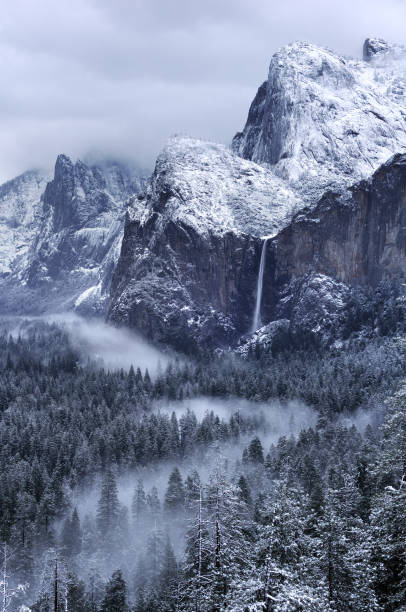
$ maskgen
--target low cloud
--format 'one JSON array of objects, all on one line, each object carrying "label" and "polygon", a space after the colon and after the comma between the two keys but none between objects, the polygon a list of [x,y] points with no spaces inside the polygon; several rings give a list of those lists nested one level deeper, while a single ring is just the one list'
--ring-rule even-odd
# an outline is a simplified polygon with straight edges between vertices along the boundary
[{"label": "low cloud", "polygon": [[140,367],[143,374],[147,368],[152,377],[165,368],[173,357],[173,353],[161,351],[133,331],[123,328],[116,328],[100,320],[93,319],[87,320],[73,313],[66,313],[37,317],[0,317],[0,329],[10,334],[14,337],[23,336],[29,331],[31,323],[35,326],[36,322],[54,323],[66,331],[72,346],[85,364],[89,360],[96,365],[112,370],[123,368],[128,371],[131,365],[135,368]]},{"label": "low cloud", "polygon": [[129,369],[131,365],[135,368],[139,367],[143,373],[146,368],[153,377],[160,368],[164,368],[170,361],[169,355],[160,351],[134,332],[123,328],[116,328],[100,320],[87,320],[77,315],[71,314],[48,316],[44,318],[48,321],[57,323],[63,327],[67,332],[75,349],[79,351],[83,358],[97,362],[109,369]]},{"label": "low cloud", "polygon": [[63,0],[57,3],[46,0],[34,5],[28,0],[9,2],[2,16],[0,48],[2,56],[0,74],[4,85],[0,104],[2,141],[0,152],[0,180],[5,180],[32,166],[52,167],[57,153],[64,152],[73,156],[84,156],[88,150],[100,150],[109,155],[136,159],[141,165],[152,167],[157,153],[169,135],[180,132],[227,143],[244,124],[249,105],[257,88],[266,77],[270,56],[282,45],[300,39],[331,47],[343,53],[360,56],[363,38],[374,34],[401,43],[405,40],[406,4],[398,0],[388,0],[384,7],[379,0],[339,1],[332,2],[288,0],[282,3],[271,3],[267,0],[230,0],[195,3],[185,0],[169,3],[164,0],[118,0],[113,3],[103,0]]}]

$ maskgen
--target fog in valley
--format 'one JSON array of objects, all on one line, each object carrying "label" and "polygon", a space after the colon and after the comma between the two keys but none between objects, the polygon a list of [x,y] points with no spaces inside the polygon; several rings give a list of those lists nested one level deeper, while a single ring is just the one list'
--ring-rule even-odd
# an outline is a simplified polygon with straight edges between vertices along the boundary
[{"label": "fog in valley", "polygon": [[[263,461],[281,437],[293,438],[302,430],[316,425],[317,417],[315,411],[298,401],[258,403],[237,398],[221,399],[199,397],[180,401],[155,403],[154,409],[156,413],[178,423],[180,430],[187,429],[186,422],[210,423],[216,428],[222,423],[230,423],[230,419],[243,422],[248,431],[234,439],[216,440],[208,444],[187,448],[185,455],[175,460],[164,460],[132,470],[113,471],[120,511],[117,511],[116,537],[115,546],[110,543],[108,554],[104,549],[105,544],[98,534],[97,527],[102,498],[101,492],[106,485],[106,475],[98,475],[91,486],[77,488],[71,492],[71,507],[77,509],[81,524],[95,539],[87,555],[83,550],[77,561],[80,575],[85,575],[96,571],[103,579],[107,579],[116,567],[120,567],[126,576],[129,585],[136,585],[141,579],[139,573],[151,562],[151,554],[162,555],[156,548],[158,544],[163,547],[168,536],[175,555],[180,561],[184,556],[189,530],[192,529],[199,511],[199,495],[208,512],[210,495],[228,482],[236,484],[243,472],[247,477],[253,499],[264,489],[266,476],[263,466]],[[262,457],[243,459],[254,439],[258,442]],[[181,475],[172,492],[170,484],[174,474]],[[171,495],[178,496],[172,509]],[[58,527],[63,539],[63,521]]]},{"label": "fog in valley", "polygon": [[[199,511],[199,494],[206,504],[211,491],[226,481],[236,484],[243,473],[247,479],[253,500],[266,488],[263,461],[267,462],[275,452],[275,445],[281,445],[281,440],[294,440],[304,430],[315,427],[317,423],[317,412],[299,400],[283,402],[276,400],[265,403],[254,402],[238,398],[219,399],[204,397],[169,402],[165,401],[155,402],[154,409],[156,413],[178,421],[180,428],[189,419],[196,419],[199,424],[205,421],[228,423],[231,418],[240,419],[248,425],[249,432],[239,436],[236,440],[215,441],[208,445],[189,449],[185,456],[177,460],[161,461],[134,470],[114,471],[114,476],[120,508],[121,522],[117,528],[121,535],[121,544],[116,550],[110,549],[108,555],[80,556],[81,572],[97,571],[106,580],[115,567],[120,566],[127,575],[130,586],[140,579],[137,567],[144,567],[145,560],[152,552],[159,554],[154,548],[158,539],[163,547],[164,534],[168,535],[175,555],[180,560],[184,557],[188,534],[188,530],[192,529]],[[81,524],[95,534],[103,484],[105,476],[99,475],[90,487],[73,490],[71,496],[71,506],[77,508]],[[377,409],[375,415],[364,410],[340,417],[336,423],[344,428],[358,427],[362,432],[370,424],[376,425],[380,418]],[[181,475],[181,494],[187,500],[172,511],[168,502],[170,495],[170,480],[176,472]],[[265,459],[244,459],[244,450],[249,449],[253,440],[259,440]],[[131,558],[130,569],[122,559]]]},{"label": "fog in valley", "polygon": [[48,317],[48,321],[56,323],[66,329],[73,346],[85,357],[100,364],[109,369],[116,369],[123,368],[128,370],[131,365],[135,368],[140,367],[144,372],[147,368],[151,375],[157,374],[159,368],[165,368],[170,359],[167,353],[160,351],[134,332],[125,328],[118,328],[108,324],[100,319],[85,319],[77,315],[69,313],[64,315],[56,315]]},{"label": "fog in valley", "polygon": [[101,319],[86,319],[74,313],[45,315],[40,317],[3,317],[0,321],[0,327],[7,330],[14,337],[25,336],[36,326],[42,323],[56,325],[66,332],[73,349],[79,353],[83,363],[89,360],[99,366],[108,369],[123,369],[128,370],[131,366],[135,368],[140,367],[144,373],[147,368],[151,376],[156,375],[159,369],[166,367],[170,360],[170,352],[164,352],[157,349],[139,335],[132,331],[125,328],[118,328],[108,324]]},{"label": "fog in valley", "polygon": [[[229,559],[226,552],[246,545],[255,554],[254,542],[263,517],[283,510],[302,503],[303,520],[320,509],[318,482],[329,482],[330,474],[373,440],[383,417],[384,407],[379,395],[367,396],[361,405],[349,405],[345,378],[338,387],[336,370],[348,377],[353,368],[327,368],[322,361],[310,363],[286,356],[270,360],[261,377],[268,376],[267,386],[284,390],[285,397],[261,400],[261,385],[249,363],[224,354],[214,363],[161,351],[132,332],[70,314],[36,318],[1,319],[3,393],[0,398],[4,413],[0,429],[8,427],[8,446],[19,459],[8,476],[10,482],[27,483],[25,492],[17,495],[16,514],[8,536],[14,588],[23,585],[14,598],[34,612],[48,612],[55,588],[56,567],[61,601],[70,601],[81,592],[82,602],[68,609],[98,612],[112,577],[120,570],[126,585],[128,601],[136,602],[135,612],[195,609],[196,596],[213,597],[215,592],[199,584],[215,582],[214,562],[237,563],[233,571],[244,571],[234,554]],[[342,407],[325,418],[322,410],[299,398],[307,393],[315,401],[313,382],[316,378],[325,384],[319,407],[336,398]],[[367,351],[364,364],[371,374],[371,359]],[[223,549],[219,558],[217,549],[220,533]],[[346,470],[355,479],[356,464]],[[373,367],[380,367],[383,351]]]}]

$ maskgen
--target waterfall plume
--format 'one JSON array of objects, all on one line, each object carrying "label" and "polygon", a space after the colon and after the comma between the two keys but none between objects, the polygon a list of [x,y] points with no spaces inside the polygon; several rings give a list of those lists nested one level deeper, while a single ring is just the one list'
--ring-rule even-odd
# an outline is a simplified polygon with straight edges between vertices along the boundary
[{"label": "waterfall plume", "polygon": [[257,291],[255,308],[252,327],[252,333],[256,331],[261,325],[261,318],[260,314],[262,297],[263,285],[263,280],[266,261],[266,248],[269,237],[266,237],[263,243],[260,262],[257,284]]}]

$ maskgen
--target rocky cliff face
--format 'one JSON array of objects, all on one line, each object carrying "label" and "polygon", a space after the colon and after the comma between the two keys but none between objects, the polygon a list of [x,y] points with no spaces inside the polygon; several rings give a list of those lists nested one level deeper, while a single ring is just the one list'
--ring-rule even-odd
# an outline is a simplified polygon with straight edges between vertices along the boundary
[{"label": "rocky cliff face", "polygon": [[305,43],[295,43],[280,50],[271,60],[267,81],[261,85],[250,109],[244,130],[236,135],[232,144],[234,152],[257,163],[270,165],[276,174],[287,181],[311,202],[315,202],[326,189],[342,188],[368,176],[394,153],[406,151],[406,108],[405,51],[402,47],[389,45],[382,40],[368,39],[364,46],[364,62],[342,57],[329,50]]},{"label": "rocky cliff face", "polygon": [[[137,328],[149,337],[184,350],[199,346],[222,346],[235,343],[242,336],[249,334],[253,316],[260,258],[263,243],[262,228],[247,234],[224,224],[221,230],[199,231],[187,217],[175,220],[169,215],[164,219],[170,197],[182,198],[182,192],[165,190],[165,199],[160,198],[163,178],[159,173],[153,181],[148,205],[140,201],[135,204],[127,220],[121,257],[112,283],[113,297],[110,315],[112,320]],[[399,154],[389,160],[372,177],[339,194],[326,193],[315,207],[302,209],[290,222],[282,222],[279,230],[267,240],[267,252],[261,306],[261,319],[267,327],[270,322],[281,321],[285,330],[287,321],[293,331],[302,328],[315,333],[329,334],[345,323],[345,309],[353,287],[376,287],[383,279],[404,279],[406,267],[406,155]],[[274,324],[262,334],[265,338],[276,329]],[[166,188],[170,177],[164,172]],[[172,202],[179,214],[179,203]],[[143,213],[136,212],[141,202]]]},{"label": "rocky cliff face", "polygon": [[104,162],[97,165],[87,165],[80,161],[74,163],[66,156],[60,155],[56,162],[53,180],[47,183],[46,178],[40,173],[27,173],[0,188],[0,210],[3,216],[0,220],[8,249],[3,262],[3,272],[0,284],[3,288],[0,306],[2,312],[24,313],[31,314],[43,312],[76,308],[85,312],[101,313],[105,309],[112,273],[118,258],[122,238],[125,210],[129,197],[143,189],[146,181],[145,174],[127,165],[115,162]]},{"label": "rocky cliff face", "polygon": [[303,205],[297,195],[269,170],[233,155],[226,147],[187,138],[174,138],[158,158],[151,183],[144,198],[135,200],[128,212],[121,255],[112,283],[112,301],[109,316],[115,322],[135,327],[152,339],[171,344],[184,350],[197,345],[213,346],[232,342],[234,338],[247,330],[251,325],[261,247],[261,236],[276,233],[289,222],[292,214]]},{"label": "rocky cliff face", "polygon": [[346,284],[376,287],[382,279],[393,276],[403,276],[406,271],[406,154],[400,154],[393,157],[376,172],[369,181],[362,182],[350,189],[346,196],[329,193],[324,196],[313,211],[299,213],[292,222],[270,245],[272,265],[275,271],[272,282],[279,285],[286,280],[315,271],[332,277]]},{"label": "rocky cliff face", "polygon": [[[304,330],[332,338],[346,322],[346,308],[352,293],[352,288],[375,289],[382,281],[403,282],[406,274],[406,154],[399,154],[392,158],[375,172],[370,180],[361,182],[342,194],[327,193],[314,209],[308,209],[297,214],[289,225],[267,243],[267,264],[264,276],[264,290],[261,308],[263,321],[288,320],[292,331]],[[259,333],[258,339],[269,334],[266,329]]]},{"label": "rocky cliff face", "polygon": [[[260,88],[252,104],[245,129],[234,138],[231,152],[222,146],[183,138],[172,140],[159,158],[146,197],[134,201],[128,212],[120,259],[113,280],[109,319],[136,328],[149,337],[189,351],[194,346],[224,346],[251,332],[263,239],[268,237],[260,320],[266,324],[282,320],[282,328],[304,326],[318,333],[343,322],[351,286],[375,286],[385,276],[401,276],[405,268],[404,231],[404,157],[401,153],[368,178],[391,155],[406,150],[406,111],[403,49],[370,39],[364,46],[364,62],[339,57],[331,51],[298,42],[283,49],[272,58],[268,79]],[[280,328],[272,324],[272,335]]]}]

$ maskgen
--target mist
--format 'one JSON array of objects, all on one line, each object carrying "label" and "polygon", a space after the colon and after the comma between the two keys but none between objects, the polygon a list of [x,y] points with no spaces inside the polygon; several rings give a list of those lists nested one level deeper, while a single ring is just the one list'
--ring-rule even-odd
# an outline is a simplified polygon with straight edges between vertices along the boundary
[{"label": "mist", "polygon": [[[151,538],[159,537],[162,532],[168,534],[177,559],[182,560],[185,552],[185,538],[196,517],[197,500],[188,505],[185,516],[165,511],[165,497],[170,476],[174,469],[179,469],[183,482],[197,474],[204,496],[208,495],[209,487],[220,476],[230,483],[236,482],[241,474],[245,475],[254,498],[267,488],[267,478],[262,465],[244,465],[243,452],[255,437],[260,439],[265,457],[281,439],[286,438],[292,441],[302,430],[316,427],[317,413],[303,402],[297,401],[284,402],[277,400],[265,403],[259,403],[237,398],[222,399],[201,397],[182,401],[155,402],[154,410],[159,414],[165,413],[170,417],[174,412],[179,422],[192,412],[200,423],[212,413],[223,422],[229,422],[230,418],[238,416],[252,428],[235,440],[218,440],[204,447],[196,447],[186,456],[138,467],[132,470],[120,470],[116,475],[118,498],[123,509],[124,524],[127,535],[126,546],[136,560],[137,568],[148,551]],[[77,508],[82,524],[91,520],[95,521],[103,478],[99,476],[90,487],[72,491],[71,506]],[[141,519],[135,517],[132,508],[136,489],[141,483],[147,499],[156,492],[160,505],[159,517],[152,518],[148,513]],[[368,424],[376,426],[378,410],[373,413],[363,410],[350,415],[339,415],[336,426],[349,428],[354,425],[363,431]],[[126,552],[121,549],[96,562],[97,570],[101,576],[108,577],[114,567],[120,565],[125,571]],[[89,563],[83,559],[81,572],[85,574]]]},{"label": "mist", "polygon": [[151,375],[156,375],[161,367],[165,368],[170,360],[170,353],[165,353],[159,350],[136,333],[128,329],[111,326],[100,319],[85,319],[75,314],[69,313],[63,315],[55,315],[46,317],[47,321],[56,323],[66,330],[74,348],[78,350],[84,359],[90,359],[109,369],[123,369],[128,370],[131,366],[135,368],[139,367],[144,372],[146,368]]},{"label": "mist", "polygon": [[139,367],[144,373],[147,368],[150,375],[155,377],[160,369],[164,369],[175,355],[169,351],[164,352],[158,349],[134,332],[125,328],[116,328],[106,323],[101,319],[86,319],[73,313],[65,313],[35,317],[1,317],[2,326],[14,337],[26,336],[28,332],[41,323],[50,324],[55,324],[66,332],[73,349],[80,355],[81,360],[84,364],[89,360],[99,367],[103,367],[111,370],[123,369],[128,371],[131,366],[135,368]]},{"label": "mist", "polygon": [[[129,550],[134,550],[140,559],[146,552],[149,539],[156,529],[163,529],[169,534],[175,554],[180,560],[183,556],[186,533],[195,517],[196,503],[192,505],[183,521],[179,523],[179,515],[168,513],[165,509],[165,495],[168,485],[169,477],[175,468],[179,469],[184,484],[187,477],[197,473],[203,490],[209,486],[210,482],[218,477],[219,472],[230,481],[234,480],[242,470],[241,463],[244,450],[253,438],[258,437],[261,441],[265,455],[269,452],[271,445],[276,444],[282,436],[296,437],[303,428],[313,427],[316,423],[316,413],[302,402],[292,401],[284,403],[277,401],[266,403],[258,403],[236,398],[224,400],[200,397],[183,401],[162,403],[156,403],[155,410],[160,413],[176,414],[179,423],[192,412],[200,423],[212,413],[222,421],[228,423],[231,417],[236,416],[245,422],[249,430],[234,440],[217,440],[207,445],[194,447],[186,456],[159,462],[129,470],[121,470],[116,473],[118,499],[124,510],[124,524],[129,531],[126,544]],[[71,506],[77,508],[82,523],[96,516],[103,479],[101,474],[91,486],[72,491]],[[137,486],[141,481],[147,497],[156,490],[161,508],[158,523],[165,526],[159,528],[150,516],[145,516],[139,525],[132,517],[132,503]],[[107,577],[117,564],[123,565],[123,552],[121,549],[117,554],[98,562],[97,568],[101,575]],[[263,486],[264,475],[254,466],[243,469],[249,475],[253,492],[259,492]]]},{"label": "mist", "polygon": [[189,409],[195,414],[199,421],[207,414],[212,412],[222,420],[228,420],[233,414],[237,414],[244,418],[252,419],[255,424],[262,442],[266,446],[274,442],[281,436],[295,436],[303,429],[315,426],[317,421],[317,413],[310,407],[298,400],[291,400],[284,402],[276,399],[266,403],[249,401],[244,399],[231,397],[226,399],[214,398],[202,396],[178,402],[162,402],[156,403],[156,410],[170,414],[174,412],[179,417]]},{"label": "mist", "polygon": [[[217,399],[206,397],[199,397],[182,401],[155,402],[155,411],[162,413],[166,413],[170,416],[175,413],[179,422],[189,412],[193,413],[199,422],[212,413],[222,421],[228,422],[231,417],[236,415],[250,424],[251,432],[240,436],[238,441],[215,442],[206,448],[202,448],[179,461],[168,461],[124,473],[118,477],[119,496],[121,503],[130,506],[134,485],[140,477],[150,487],[155,486],[163,496],[170,472],[177,465],[184,475],[196,469],[205,482],[219,461],[235,462],[241,459],[243,449],[255,435],[260,438],[265,454],[269,451],[270,445],[275,443],[283,436],[296,436],[304,429],[316,426],[317,414],[313,409],[298,401],[289,401],[285,403],[275,400],[269,403],[259,403],[237,398]],[[86,491],[85,498],[80,494],[75,501],[81,509],[82,514],[96,509],[96,493],[98,486],[97,482],[91,492]]]}]

